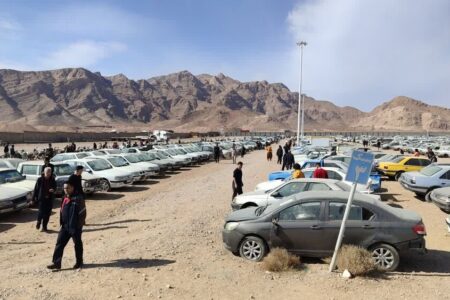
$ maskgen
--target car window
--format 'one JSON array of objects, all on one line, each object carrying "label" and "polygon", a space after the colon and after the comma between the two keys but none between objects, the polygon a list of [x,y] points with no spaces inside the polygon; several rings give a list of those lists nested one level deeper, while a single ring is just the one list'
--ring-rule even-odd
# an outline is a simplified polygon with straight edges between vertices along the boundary
[{"label": "car window", "polygon": [[74,172],[74,168],[71,165],[67,164],[62,164],[58,165],[58,164],[54,166],[54,172],[56,176],[65,176],[70,175]]},{"label": "car window", "polygon": [[22,168],[22,174],[27,175],[38,175],[38,166],[36,165],[23,165]]},{"label": "car window", "polygon": [[334,171],[330,170],[327,171],[328,177],[330,179],[341,180],[343,179],[341,175],[338,173]]},{"label": "car window", "polygon": [[51,161],[56,162],[63,161],[64,159],[63,155],[58,155],[54,156],[51,160]]},{"label": "car window", "polygon": [[85,153],[80,153],[78,154],[77,155],[78,159],[80,159],[90,156],[89,154]]},{"label": "car window", "polygon": [[406,162],[405,163],[404,165],[415,166],[420,166],[421,164],[420,165],[420,160],[416,159],[412,158],[414,159],[410,159]]},{"label": "car window", "polygon": [[[374,213],[367,209],[357,205],[352,205],[349,213],[348,220],[362,221],[363,220],[370,220],[374,217]],[[328,217],[330,221],[338,221],[343,219],[344,214],[346,206],[346,203],[336,202],[329,202],[329,208]]]},{"label": "car window", "polygon": [[1,172],[0,173],[0,184],[8,182],[14,182],[21,181],[23,178],[21,174],[15,170],[6,170]]},{"label": "car window", "polygon": [[443,179],[450,180],[450,171],[447,171],[447,172],[443,174],[440,178],[441,179]]},{"label": "car window", "polygon": [[420,160],[422,166],[428,166],[431,162],[431,161],[423,159],[424,160]]},{"label": "car window", "polygon": [[303,182],[291,182],[283,186],[274,193],[278,196],[276,197],[285,197],[293,195],[298,193],[304,191],[307,183]]},{"label": "car window", "polygon": [[423,175],[428,176],[432,176],[437,173],[441,171],[443,169],[438,166],[434,165],[426,167],[422,169],[421,169],[420,173]]},{"label": "car window", "polygon": [[280,212],[279,217],[279,221],[292,221],[315,220],[320,220],[321,202],[310,202],[308,203],[303,203],[291,206],[292,207],[287,208]]},{"label": "car window", "polygon": [[311,178],[313,173],[313,171],[302,171],[304,174],[305,178]]},{"label": "car window", "polygon": [[308,187],[308,191],[328,191],[332,189],[327,185],[323,183],[311,182]]}]

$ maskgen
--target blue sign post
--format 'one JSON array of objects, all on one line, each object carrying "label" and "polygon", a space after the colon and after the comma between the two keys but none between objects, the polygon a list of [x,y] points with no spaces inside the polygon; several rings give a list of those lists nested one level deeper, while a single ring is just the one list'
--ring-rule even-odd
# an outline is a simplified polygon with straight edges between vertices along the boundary
[{"label": "blue sign post", "polygon": [[345,180],[353,183],[350,191],[348,200],[344,214],[340,229],[335,248],[331,263],[330,265],[329,272],[333,271],[335,267],[338,252],[341,246],[343,237],[345,232],[345,225],[349,214],[356,189],[357,184],[367,184],[369,179],[372,167],[374,156],[372,153],[359,151],[353,151],[352,156],[348,170]]}]

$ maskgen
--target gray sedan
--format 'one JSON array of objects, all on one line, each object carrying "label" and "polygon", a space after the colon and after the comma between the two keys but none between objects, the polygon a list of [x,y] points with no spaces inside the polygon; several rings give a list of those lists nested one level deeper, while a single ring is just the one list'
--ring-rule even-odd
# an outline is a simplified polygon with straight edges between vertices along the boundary
[{"label": "gray sedan", "polygon": [[444,187],[446,188],[441,188],[433,190],[430,195],[430,198],[436,206],[437,206],[443,211],[450,214],[450,187]]},{"label": "gray sedan", "polygon": [[[298,194],[283,202],[257,208],[253,207],[232,212],[227,218],[222,234],[225,247],[234,253],[249,260],[258,261],[262,260],[269,250],[274,247],[282,247],[293,253],[303,256],[318,257],[328,257],[332,255],[348,196],[348,192],[338,191],[331,192],[306,192]],[[425,250],[425,227],[420,216],[414,212],[389,206],[366,195],[356,194],[351,209],[343,243],[358,245],[370,250],[378,267],[387,270],[395,270],[399,264],[401,252],[407,250]]]}]

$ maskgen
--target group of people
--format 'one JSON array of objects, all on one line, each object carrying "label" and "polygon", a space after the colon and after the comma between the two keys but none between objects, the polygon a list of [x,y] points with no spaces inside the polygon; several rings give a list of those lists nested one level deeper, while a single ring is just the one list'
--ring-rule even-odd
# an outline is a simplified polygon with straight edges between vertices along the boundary
[{"label": "group of people", "polygon": [[16,152],[14,144],[10,144],[7,142],[6,141],[4,148],[4,157],[6,158],[10,157],[12,158],[16,157]]},{"label": "group of people", "polygon": [[[63,255],[64,249],[71,238],[74,242],[75,248],[76,263],[72,268],[77,269],[83,267],[83,254],[82,229],[85,224],[86,214],[85,196],[82,187],[82,178],[83,166],[77,166],[75,171],[64,184],[63,198],[60,209],[60,227],[53,255],[52,262],[47,268],[53,270],[57,270],[61,269]],[[55,195],[57,188],[54,172],[54,167],[49,161],[48,156],[45,160],[41,177],[37,180],[33,194],[32,205],[38,206],[38,214],[37,218],[36,229],[44,232],[48,232],[48,225],[54,203]]]},{"label": "group of people", "polygon": [[[223,153],[221,148],[219,145],[219,143],[215,143],[217,144],[213,147],[213,153],[214,159],[216,163],[219,163],[221,157]],[[233,142],[231,149],[231,157],[233,164],[236,164],[236,162],[238,155],[238,150],[236,144]],[[246,151],[245,147],[241,147],[240,152],[240,154],[243,159],[244,155],[245,157]]]}]

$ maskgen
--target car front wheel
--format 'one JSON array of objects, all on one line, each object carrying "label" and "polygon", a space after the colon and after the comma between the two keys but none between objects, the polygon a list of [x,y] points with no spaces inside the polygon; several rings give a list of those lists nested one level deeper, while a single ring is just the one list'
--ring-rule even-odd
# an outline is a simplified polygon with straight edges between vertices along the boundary
[{"label": "car front wheel", "polygon": [[265,255],[267,251],[267,249],[264,241],[261,239],[257,237],[251,236],[247,236],[249,237],[245,237],[241,243],[239,252],[240,256],[246,259],[253,261],[261,261]]},{"label": "car front wheel", "polygon": [[386,244],[379,244],[371,247],[372,257],[377,268],[384,271],[393,271],[399,266],[400,258],[398,252],[395,248],[390,245]]},{"label": "car front wheel", "polygon": [[110,183],[109,183],[107,179],[103,179],[100,181],[100,185],[102,186],[103,191],[110,191],[111,189]]}]

